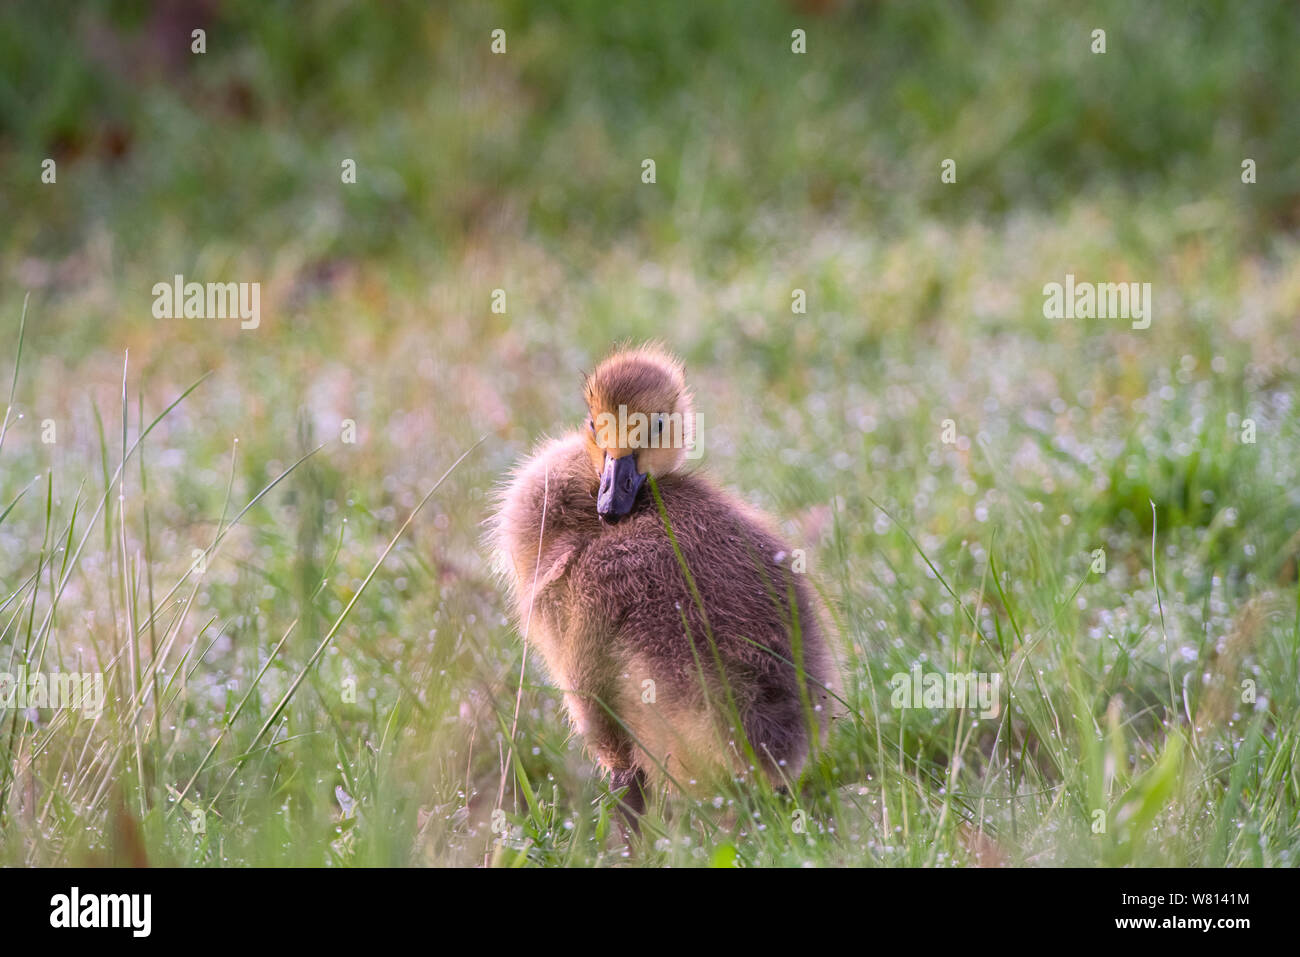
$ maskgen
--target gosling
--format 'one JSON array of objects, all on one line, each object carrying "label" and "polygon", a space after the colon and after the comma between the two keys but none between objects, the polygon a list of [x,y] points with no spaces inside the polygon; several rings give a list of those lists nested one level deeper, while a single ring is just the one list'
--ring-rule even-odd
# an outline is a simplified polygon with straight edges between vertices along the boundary
[{"label": "gosling", "polygon": [[654,344],[611,354],[584,382],[588,416],[582,428],[542,442],[500,491],[490,527],[502,574],[510,585],[521,634],[536,648],[562,694],[569,721],[606,772],[634,826],[649,789],[705,795],[725,778],[744,778],[758,770],[774,788],[789,788],[798,777],[815,743],[824,739],[837,675],[820,606],[804,575],[790,571],[789,552],[759,513],[683,466],[698,437],[692,399],[681,362]]}]

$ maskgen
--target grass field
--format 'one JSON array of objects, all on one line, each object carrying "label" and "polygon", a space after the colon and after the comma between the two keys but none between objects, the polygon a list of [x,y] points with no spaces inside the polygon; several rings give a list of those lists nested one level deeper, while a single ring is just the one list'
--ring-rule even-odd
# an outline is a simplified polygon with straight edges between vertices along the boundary
[{"label": "grass field", "polygon": [[[0,864],[349,865],[1300,865],[1300,116],[1300,11],[1283,3],[969,3],[627,4],[488,4],[298,5],[214,2],[16,5],[0,13],[0,402],[0,673],[104,673],[104,710],[0,707]],[[705,469],[776,518],[838,619],[847,709],[796,798],[737,787],[708,800],[657,801],[634,854],[617,838],[608,791],[564,723],[558,695],[530,654],[511,743],[523,646],[481,538],[492,488],[539,437],[581,422],[580,377],[616,342],[655,337],[684,356],[704,423]],[[1001,714],[892,706],[889,678],[914,669],[1002,675]],[[154,317],[154,284],[191,280],[261,283],[261,321]],[[1045,318],[1044,284],[1150,282],[1152,320]],[[791,30],[806,30],[807,53],[791,53]],[[206,30],[206,53],[190,53],[193,28]]]}]

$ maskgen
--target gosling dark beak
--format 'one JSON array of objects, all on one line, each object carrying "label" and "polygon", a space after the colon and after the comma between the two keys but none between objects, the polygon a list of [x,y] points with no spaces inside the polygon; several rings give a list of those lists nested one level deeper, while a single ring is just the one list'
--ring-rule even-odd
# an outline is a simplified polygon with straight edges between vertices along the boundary
[{"label": "gosling dark beak", "polygon": [[612,524],[628,514],[634,506],[637,495],[645,480],[645,475],[637,471],[635,454],[628,454],[617,458],[606,456],[597,499],[597,513],[605,521]]}]

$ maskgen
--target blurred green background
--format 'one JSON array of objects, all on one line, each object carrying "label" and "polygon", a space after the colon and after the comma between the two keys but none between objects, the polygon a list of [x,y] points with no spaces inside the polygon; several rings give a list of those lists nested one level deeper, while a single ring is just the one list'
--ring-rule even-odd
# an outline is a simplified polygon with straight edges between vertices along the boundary
[{"label": "blurred green background", "polygon": [[[660,809],[637,863],[971,863],[988,835],[1009,863],[1296,864],[1300,682],[1298,378],[1300,374],[1300,10],[1290,3],[937,2],[317,4],[182,1],[8,4],[0,15],[0,320],[14,361],[24,297],[31,300],[0,476],[0,526],[0,658],[109,669],[120,701],[101,722],[1,711],[0,861],[307,864],[618,863],[600,783],[561,722],[556,691],[530,669],[514,765],[504,755],[522,649],[480,538],[492,487],[538,436],[581,420],[580,375],[616,342],[657,336],[684,357],[705,419],[707,468],[779,519],[840,617],[852,714],[813,775],[813,832],[792,835],[779,800],[738,794]],[[890,710],[885,679],[915,663],[1008,673],[1014,705],[995,728],[952,714]],[[1084,281],[1153,283],[1153,324],[1043,318],[1043,286],[1069,273]],[[261,282],[261,323],[152,317],[152,285],[179,273],[192,281]],[[447,479],[351,607],[383,548],[438,476],[483,434],[489,438]],[[189,567],[235,513],[301,456],[323,444],[227,532],[202,576]],[[212,374],[151,432],[117,484],[125,413],[128,441],[198,377]],[[511,832],[501,844],[487,824],[503,782]],[[157,671],[143,678],[114,655],[124,649]],[[206,30],[206,53],[191,54],[191,30]],[[791,313],[792,290],[806,290],[807,314]]]}]

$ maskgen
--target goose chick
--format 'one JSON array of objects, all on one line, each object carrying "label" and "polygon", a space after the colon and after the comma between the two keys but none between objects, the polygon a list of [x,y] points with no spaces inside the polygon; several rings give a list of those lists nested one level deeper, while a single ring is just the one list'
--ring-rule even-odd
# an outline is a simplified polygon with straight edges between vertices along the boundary
[{"label": "goose chick", "polygon": [[570,721],[616,788],[629,787],[623,802],[635,813],[644,809],[644,787],[676,787],[703,795],[721,779],[758,769],[778,788],[795,781],[829,717],[835,669],[815,594],[803,575],[790,572],[786,549],[760,514],[683,465],[696,437],[693,405],[680,362],[654,345],[612,354],[585,381],[588,418],[581,428],[541,443],[500,492],[491,528],[504,576],[510,583],[520,630],[538,651],[563,696]]}]

